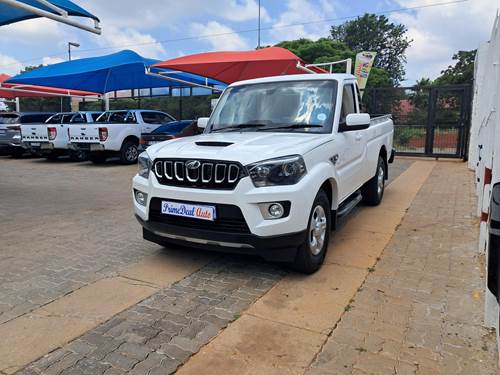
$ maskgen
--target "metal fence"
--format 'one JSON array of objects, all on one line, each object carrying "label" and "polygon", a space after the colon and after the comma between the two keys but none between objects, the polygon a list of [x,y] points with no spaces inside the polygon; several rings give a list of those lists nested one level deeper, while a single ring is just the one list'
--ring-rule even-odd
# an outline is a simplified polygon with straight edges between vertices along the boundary
[{"label": "metal fence", "polygon": [[441,86],[382,88],[372,88],[365,91],[363,101],[366,111],[373,114],[392,114],[395,127],[394,146],[398,154],[403,155],[467,158],[468,135],[470,127],[471,85],[449,85]]}]

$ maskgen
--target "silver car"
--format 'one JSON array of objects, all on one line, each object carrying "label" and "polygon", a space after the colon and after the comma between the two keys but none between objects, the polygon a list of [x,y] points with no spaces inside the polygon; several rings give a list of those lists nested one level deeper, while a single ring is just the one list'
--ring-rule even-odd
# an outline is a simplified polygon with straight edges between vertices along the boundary
[{"label": "silver car", "polygon": [[36,113],[0,112],[0,154],[6,155],[10,155],[14,157],[21,157],[29,148],[21,142],[21,130],[20,126],[23,124],[42,124],[54,113]]}]

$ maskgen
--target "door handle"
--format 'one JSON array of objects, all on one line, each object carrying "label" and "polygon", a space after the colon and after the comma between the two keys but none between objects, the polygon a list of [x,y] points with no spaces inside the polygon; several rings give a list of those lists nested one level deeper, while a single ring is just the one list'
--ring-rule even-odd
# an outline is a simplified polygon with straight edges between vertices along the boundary
[{"label": "door handle", "polygon": [[355,137],[356,142],[357,141],[360,141],[362,139],[362,135],[361,134],[357,134]]}]

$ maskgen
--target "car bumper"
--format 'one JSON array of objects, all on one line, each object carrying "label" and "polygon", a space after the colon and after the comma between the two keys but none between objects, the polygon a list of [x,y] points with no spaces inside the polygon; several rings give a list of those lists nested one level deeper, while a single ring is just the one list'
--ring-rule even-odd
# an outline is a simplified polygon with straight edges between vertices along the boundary
[{"label": "car bumper", "polygon": [[267,260],[272,261],[290,262],[294,260],[297,252],[298,245],[304,241],[306,235],[306,231],[284,235],[263,237],[250,234],[233,233],[202,230],[173,225],[169,225],[156,222],[145,221],[136,215],[136,218],[143,227],[143,238],[149,241],[163,245],[169,244],[193,247],[203,249],[225,252],[248,254],[260,256]]},{"label": "car bumper", "polygon": [[69,149],[75,151],[84,151],[93,152],[106,151],[105,147],[103,144],[99,143],[71,143],[67,145]]}]

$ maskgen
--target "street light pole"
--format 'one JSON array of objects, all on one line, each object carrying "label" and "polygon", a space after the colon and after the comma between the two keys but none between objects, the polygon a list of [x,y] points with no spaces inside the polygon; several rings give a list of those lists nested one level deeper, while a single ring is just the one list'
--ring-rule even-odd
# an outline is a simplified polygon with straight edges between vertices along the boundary
[{"label": "street light pole", "polygon": [[68,58],[70,62],[71,60],[71,48],[72,46],[77,48],[80,47],[80,44],[73,42],[68,42]]},{"label": "street light pole", "polygon": [[261,45],[261,0],[258,0],[258,42],[257,49],[260,49]]}]

